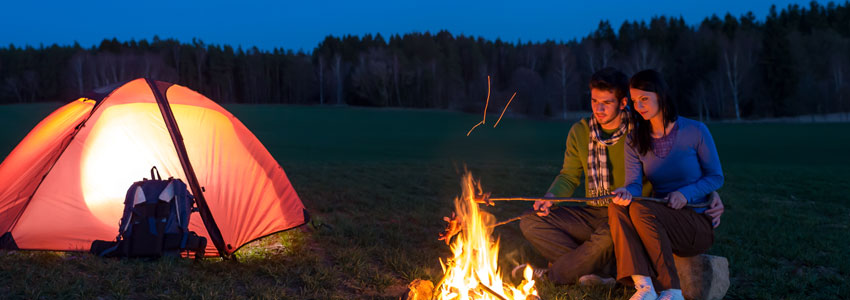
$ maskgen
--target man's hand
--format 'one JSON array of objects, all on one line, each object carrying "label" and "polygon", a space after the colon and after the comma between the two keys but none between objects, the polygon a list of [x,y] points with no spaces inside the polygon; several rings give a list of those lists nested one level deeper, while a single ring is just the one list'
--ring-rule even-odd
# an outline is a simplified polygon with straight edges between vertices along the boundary
[{"label": "man's hand", "polygon": [[668,206],[676,210],[678,210],[682,208],[687,204],[687,200],[682,193],[678,191],[675,191],[670,193],[664,198],[666,198],[668,202]]},{"label": "man's hand", "polygon": [[612,199],[612,203],[622,206],[628,206],[632,200],[632,196],[630,192],[624,187],[619,187],[610,193],[616,196]]},{"label": "man's hand", "polygon": [[724,206],[718,193],[715,191],[709,194],[709,198],[710,202],[709,209],[704,212],[706,215],[710,216],[712,220],[712,224],[713,228],[717,228],[720,224],[720,219],[724,211]]},{"label": "man's hand", "polygon": [[[553,206],[553,202],[547,201],[535,201],[533,208],[538,216],[543,217],[547,216],[550,212],[550,207]],[[543,198],[554,198],[555,196],[554,194],[550,193],[546,193]]]}]

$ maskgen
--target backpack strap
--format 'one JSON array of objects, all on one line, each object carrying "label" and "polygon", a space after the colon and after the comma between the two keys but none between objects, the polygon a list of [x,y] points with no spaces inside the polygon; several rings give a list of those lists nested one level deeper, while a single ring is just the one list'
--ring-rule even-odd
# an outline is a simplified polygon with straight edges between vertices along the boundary
[{"label": "backpack strap", "polygon": [[[136,191],[139,187],[139,183],[137,181],[129,188],[125,197],[125,205],[123,215],[119,223],[118,236],[117,234],[115,245],[102,251],[97,255],[103,257],[119,248],[123,241],[123,236],[129,235],[132,230],[132,226],[129,225],[132,221],[134,212],[134,203]],[[151,172],[153,176],[154,167]]]},{"label": "backpack strap", "polygon": [[[151,179],[154,180],[161,180],[161,177],[156,166],[153,166],[151,170]],[[154,176],[155,175],[157,176]]]},{"label": "backpack strap", "polygon": [[120,241],[116,242],[115,241],[115,245],[109,248],[104,250],[97,255],[100,257],[104,257],[110,253],[113,252],[118,249],[120,245]]}]

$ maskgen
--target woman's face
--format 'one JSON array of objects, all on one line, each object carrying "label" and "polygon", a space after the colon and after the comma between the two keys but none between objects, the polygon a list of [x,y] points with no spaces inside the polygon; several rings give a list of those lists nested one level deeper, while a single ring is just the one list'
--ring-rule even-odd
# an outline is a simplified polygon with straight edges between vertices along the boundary
[{"label": "woman's face", "polygon": [[630,88],[630,95],[633,100],[635,109],[641,116],[645,120],[649,120],[657,116],[660,116],[660,108],[658,102],[658,98],[656,93],[632,88]]}]

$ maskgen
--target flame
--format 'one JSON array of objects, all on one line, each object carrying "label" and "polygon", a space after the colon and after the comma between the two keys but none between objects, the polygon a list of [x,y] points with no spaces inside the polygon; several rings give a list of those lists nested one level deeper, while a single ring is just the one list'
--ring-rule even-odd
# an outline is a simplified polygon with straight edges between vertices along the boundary
[{"label": "flame", "polygon": [[475,194],[481,194],[480,182],[474,180],[468,171],[463,177],[462,182],[463,192],[461,197],[455,198],[456,213],[462,230],[450,246],[453,256],[445,262],[440,261],[444,275],[436,295],[438,299],[501,299],[524,300],[537,297],[537,292],[534,287],[533,270],[527,266],[523,273],[525,278],[519,286],[514,286],[501,280],[500,271],[498,265],[499,240],[492,237],[492,225],[495,220],[491,215],[481,213],[474,198]]}]

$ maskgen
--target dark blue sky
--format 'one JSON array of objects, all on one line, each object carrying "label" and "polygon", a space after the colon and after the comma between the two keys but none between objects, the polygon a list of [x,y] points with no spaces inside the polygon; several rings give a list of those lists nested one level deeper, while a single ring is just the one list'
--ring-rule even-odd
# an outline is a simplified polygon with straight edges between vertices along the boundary
[{"label": "dark blue sky", "polygon": [[624,20],[648,20],[655,15],[683,16],[688,24],[696,24],[711,14],[723,15],[728,12],[738,16],[750,10],[762,20],[773,3],[782,9],[792,2],[808,7],[808,1],[767,0],[661,1],[594,0],[586,1],[417,1],[325,1],[219,1],[12,1],[0,3],[0,44],[71,44],[75,41],[86,47],[99,43],[102,39],[116,37],[120,40],[150,39],[155,35],[165,38],[175,38],[188,43],[194,36],[208,43],[238,45],[245,47],[257,46],[262,49],[281,48],[310,51],[327,35],[379,33],[385,36],[396,33],[448,30],[454,34],[481,36],[490,39],[500,38],[507,41],[567,40],[583,36],[596,28],[600,20],[608,18],[617,29]]}]

